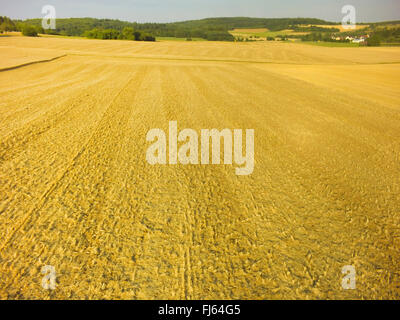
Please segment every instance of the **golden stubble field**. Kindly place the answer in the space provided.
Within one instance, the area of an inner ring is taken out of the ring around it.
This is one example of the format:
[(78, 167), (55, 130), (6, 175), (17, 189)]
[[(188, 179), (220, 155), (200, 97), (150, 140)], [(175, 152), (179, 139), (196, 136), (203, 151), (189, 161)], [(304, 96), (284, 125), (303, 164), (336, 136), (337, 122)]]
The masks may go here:
[[(331, 48), (285, 43), (260, 43), (168, 42), (148, 43), (51, 38), (2, 37), (0, 41), (0, 282), (0, 299), (273, 299), (281, 298), (328, 299), (400, 299), (400, 112), (400, 48)], [(166, 130), (171, 120), (178, 120), (178, 129), (227, 128), (255, 129), (255, 169), (251, 176), (236, 176), (232, 165), (181, 165), (151, 166), (146, 161), (146, 132), (154, 127)], [(58, 287), (54, 291), (42, 289), (42, 268), (47, 264), (55, 267)], [(356, 266), (356, 290), (342, 290), (342, 269), (345, 265)], [(9, 70), (4, 69), (36, 61), (44, 61)]]

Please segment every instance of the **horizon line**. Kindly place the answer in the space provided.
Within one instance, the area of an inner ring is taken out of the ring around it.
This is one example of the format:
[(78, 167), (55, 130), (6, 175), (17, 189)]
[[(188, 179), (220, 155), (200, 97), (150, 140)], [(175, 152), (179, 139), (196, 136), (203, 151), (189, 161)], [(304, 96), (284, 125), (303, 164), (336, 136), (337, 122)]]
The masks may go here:
[[(342, 22), (326, 20), (321, 18), (311, 17), (303, 17), (299, 16), (293, 17), (265, 17), (243, 16), (210, 16), (202, 18), (196, 19), (179, 20), (166, 22), (162, 22), (148, 21), (145, 22), (131, 21), (118, 18), (94, 17), (86, 16), (81, 17), (58, 17), (55, 19), (86, 19), (84, 18), (103, 20), (115, 20), (123, 22), (143, 24), (147, 23), (162, 24), (169, 24), (182, 22), (195, 21), (205, 20), (210, 19), (233, 18), (239, 18), (262, 19), (317, 19), (326, 22), (338, 24)], [(388, 22), (395, 22), (400, 21), (400, 18), (394, 20), (382, 20), (373, 22), (369, 21), (361, 21), (357, 24), (368, 24)], [(39, 19), (43, 19), (43, 17), (29, 18), (15, 18), (8, 16), (11, 20), (21, 21)]]

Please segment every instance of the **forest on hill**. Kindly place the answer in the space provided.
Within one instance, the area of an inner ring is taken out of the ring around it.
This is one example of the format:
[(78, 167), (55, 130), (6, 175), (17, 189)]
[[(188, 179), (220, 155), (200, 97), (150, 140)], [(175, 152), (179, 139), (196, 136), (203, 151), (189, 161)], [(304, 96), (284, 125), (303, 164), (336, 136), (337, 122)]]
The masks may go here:
[(16, 21), (16, 24), (21, 30), (25, 24), (33, 26), (40, 32), (68, 36), (82, 36), (95, 37), (107, 39), (121, 38), (121, 34), (124, 28), (133, 28), (135, 32), (139, 33), (144, 36), (138, 38), (153, 37), (201, 38), (208, 40), (233, 41), (234, 37), (228, 31), (237, 28), (267, 28), (270, 30), (282, 30), (293, 26), (305, 24), (331, 25), (335, 23), (318, 19), (308, 18), (278, 18), (280, 19), (260, 18), (233, 17), (235, 18), (207, 18), (207, 19), (168, 23), (139, 23), (108, 19), (82, 18), (75, 18), (57, 19), (56, 30), (42, 30), (41, 25), (42, 19), (30, 19), (22, 21)]
[[(297, 32), (305, 32), (306, 34), (298, 37), (305, 41), (329, 41), (338, 32), (337, 23), (313, 18), (264, 18), (230, 17), (210, 18), (168, 23), (144, 23), (130, 22), (111, 19), (81, 18), (61, 18), (56, 20), (56, 30), (42, 30), (42, 19), (12, 20), (6, 17), (0, 17), (0, 32), (15, 31), (22, 31), (23, 35), (34, 36), (40, 33), (68, 36), (78, 36), (99, 39), (122, 39), (138, 41), (155, 41), (156, 37), (166, 37), (185, 38), (189, 40), (193, 38), (200, 38), (212, 41), (235, 41), (235, 37), (229, 32), (235, 29), (246, 28), (265, 28), (272, 32), (290, 29)], [(371, 34), (376, 36), (377, 42), (400, 43), (399, 28), (400, 21), (387, 21), (368, 24), (368, 29), (360, 31), (350, 31), (346, 35), (356, 36), (367, 31)]]

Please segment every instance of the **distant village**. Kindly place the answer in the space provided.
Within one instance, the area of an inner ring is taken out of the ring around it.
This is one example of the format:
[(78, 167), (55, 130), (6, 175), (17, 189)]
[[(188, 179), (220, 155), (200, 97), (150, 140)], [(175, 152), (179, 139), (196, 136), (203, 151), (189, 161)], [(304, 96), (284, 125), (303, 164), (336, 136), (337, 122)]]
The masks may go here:
[(331, 39), (335, 41), (339, 41), (343, 42), (344, 41), (348, 41), (354, 43), (363, 43), (371, 36), (368, 34), (357, 37), (349, 36), (343, 37), (345, 36), (340, 36), (332, 35)]
[(368, 33), (361, 35), (342, 34), (338, 33), (328, 34), (324, 34), (320, 32), (312, 32), (305, 35), (298, 35), (294, 33), (290, 34), (284, 34), (273, 36), (268, 35), (264, 37), (257, 35), (251, 35), (246, 37), (246, 34), (240, 35), (235, 34), (235, 41), (288, 41), (314, 41), (321, 42), (319, 41), (338, 42), (346, 42), (358, 44), (363, 45), (367, 45), (370, 40), (372, 36)]

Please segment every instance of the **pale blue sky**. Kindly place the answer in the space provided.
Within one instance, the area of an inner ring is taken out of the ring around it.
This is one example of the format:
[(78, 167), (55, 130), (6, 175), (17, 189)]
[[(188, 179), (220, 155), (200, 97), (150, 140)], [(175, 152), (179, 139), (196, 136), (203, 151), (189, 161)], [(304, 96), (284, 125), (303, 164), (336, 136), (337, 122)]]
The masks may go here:
[(343, 5), (350, 4), (357, 8), (357, 22), (370, 22), (388, 20), (400, 20), (400, 0), (67, 0), (0, 0), (0, 15), (5, 15), (15, 19), (35, 18), (42, 17), (41, 10), (42, 6), (48, 4), (55, 6), (58, 18), (73, 17), (84, 17), (107, 18), (143, 22), (163, 22), (178, 21), (211, 17), (225, 17), (240, 16), (274, 18), (272, 17), (306, 17), (319, 18), (332, 21), (341, 21), (342, 17), (341, 9)]

